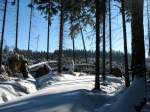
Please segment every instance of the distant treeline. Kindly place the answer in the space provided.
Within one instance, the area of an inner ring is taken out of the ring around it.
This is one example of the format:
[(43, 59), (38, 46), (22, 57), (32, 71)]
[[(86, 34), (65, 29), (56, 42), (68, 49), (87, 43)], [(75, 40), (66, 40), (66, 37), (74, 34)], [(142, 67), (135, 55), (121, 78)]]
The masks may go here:
[[(34, 51), (20, 50), (20, 53), (24, 55), (27, 58), (31, 60), (42, 61), (46, 60), (46, 55), (48, 54), (44, 51), (40, 52)], [(123, 63), (124, 61), (124, 53), (123, 53), (119, 51), (113, 51), (112, 53), (112, 57), (113, 61), (117, 62), (118, 63)], [(75, 56), (77, 60), (78, 60), (86, 58), (84, 56), (85, 51), (83, 50), (75, 50)], [(68, 50), (64, 50), (63, 53), (63, 58), (67, 58), (72, 59), (73, 55), (73, 50), (69, 49)], [(56, 60), (58, 55), (58, 50), (56, 50), (52, 53), (49, 53), (49, 59), (52, 60)], [(95, 59), (95, 52), (93, 51), (86, 51), (87, 57), (87, 58), (91, 58)], [(106, 60), (109, 60), (109, 52), (106, 52)], [(129, 63), (131, 59), (131, 55), (129, 54), (128, 53), (129, 61)], [(101, 51), (101, 55), (102, 57), (102, 53)]]
[[(47, 52), (43, 51), (39, 52), (41, 51), (33, 51), (29, 50), (31, 51), (25, 50), (19, 50), (19, 54), (21, 54), (25, 56), (25, 58), (26, 58), (34, 63), (36, 63), (42, 61), (46, 61)], [(117, 62), (118, 63), (123, 63), (124, 61), (124, 53), (123, 53), (119, 51), (113, 51), (112, 53), (112, 57), (113, 61)], [(75, 50), (75, 54), (76, 60), (80, 61), (83, 60), (84, 60), (85, 56), (84, 58), (85, 54), (84, 56), (85, 51), (83, 50)], [(64, 50), (63, 53), (63, 58), (72, 59), (73, 57), (73, 50), (69, 49), (68, 50)], [(49, 53), (49, 59), (52, 60), (57, 60), (58, 52), (58, 50), (56, 50), (52, 53)], [(87, 57), (88, 58), (93, 59), (94, 61), (95, 57), (95, 52), (93, 51), (86, 51)], [(8, 49), (6, 50), (5, 48), (4, 54), (8, 53), (6, 54), (9, 54), (13, 52), (8, 50)], [(109, 60), (109, 52), (106, 52), (106, 60), (110, 61)], [(131, 59), (131, 55), (129, 54), (128, 53), (129, 61), (129, 63)], [(101, 53), (101, 58), (102, 56), (102, 51)]]

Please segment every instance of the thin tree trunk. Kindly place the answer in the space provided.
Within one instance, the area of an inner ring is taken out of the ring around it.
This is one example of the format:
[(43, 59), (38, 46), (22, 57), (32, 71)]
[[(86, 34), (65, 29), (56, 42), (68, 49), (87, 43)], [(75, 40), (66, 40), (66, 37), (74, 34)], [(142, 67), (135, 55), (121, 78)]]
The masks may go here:
[(80, 27), (80, 29), (82, 40), (84, 51), (84, 55), (86, 63), (88, 63), (87, 55), (86, 51), (86, 47), (84, 37), (83, 31), (81, 25), (80, 19), (78, 18), (79, 23)]
[(47, 28), (48, 26), (47, 37), (47, 62), (49, 59), (49, 39), (50, 41), (49, 37), (50, 39), (50, 33), (49, 35), (50, 29), (50, 14), (48, 12), (48, 24)]
[(106, 73), (105, 66), (105, 60), (106, 56), (105, 53), (106, 51), (105, 46), (106, 48), (105, 43), (105, 22), (106, 14), (105, 16), (106, 6), (106, 2), (107, 1), (103, 0), (103, 68), (102, 77), (104, 81), (105, 79), (105, 71)]
[(96, 60), (95, 65), (95, 88), (93, 89), (100, 90), (100, 76), (99, 78), (100, 72), (100, 34), (99, 36), (100, 32), (100, 9), (99, 11), (100, 7), (100, 1), (98, 0), (96, 0), (96, 49), (95, 62)]
[(73, 58), (74, 64), (76, 59), (75, 56), (75, 46), (74, 39), (75, 38), (71, 37), (73, 46)]
[(31, 4), (30, 17), (29, 29), (29, 33), (28, 44), (28, 52), (30, 49), (30, 44), (31, 34), (31, 30), (32, 26), (31, 28), (32, 24), (32, 18), (33, 8), (32, 4), (33, 6), (33, 0), (31, 0)]
[(131, 21), (132, 31), (132, 75), (135, 76), (135, 75), (139, 77), (140, 76), (145, 76), (145, 53), (144, 38), (144, 34), (143, 17), (143, 11), (144, 1), (142, 0), (132, 0), (132, 17)]
[(148, 54), (150, 58), (150, 36), (149, 38), (149, 49)]
[(18, 52), (18, 28), (19, 16), (19, 0), (17, 0), (17, 10), (16, 23), (16, 35), (15, 48), (15, 52)]
[(148, 55), (150, 58), (150, 24), (149, 11), (150, 10), (149, 7), (149, 0), (147, 0), (147, 13), (148, 25), (147, 23), (148, 27), (148, 34), (149, 44), (149, 48)]
[(59, 42), (59, 49), (58, 62), (58, 73), (61, 73), (62, 71), (62, 62), (63, 48), (63, 39), (64, 25), (64, 11), (63, 7), (64, 3), (63, 2), (65, 1), (61, 0), (61, 8), (60, 21), (60, 29)]
[(0, 70), (2, 67), (2, 62), (3, 48), (4, 37), (5, 29), (6, 18), (7, 6), (7, 2), (9, 1), (5, 0), (4, 13), (3, 19), (2, 30), (1, 40), (0, 49)]
[(127, 40), (126, 27), (125, 14), (124, 10), (125, 12), (124, 7), (124, 0), (121, 1), (122, 9), (122, 18), (123, 30), (124, 44), (124, 55), (125, 69), (125, 86), (128, 87), (130, 86), (129, 76), (128, 63), (128, 58), (127, 45)]
[[(73, 58), (74, 64), (76, 60), (75, 55), (75, 44), (73, 35), (71, 33), (72, 46), (73, 44), (72, 48), (73, 46)], [(71, 17), (71, 27), (73, 27), (73, 18), (72, 20), (73, 16), (72, 14)]]
[(86, 63), (88, 63), (86, 50), (85, 42), (84, 38), (83, 31), (81, 27), (81, 26), (80, 24), (80, 29), (81, 33), (82, 41), (84, 49), (84, 55)]
[(110, 51), (109, 58), (109, 65), (110, 73), (112, 73), (112, 34), (111, 29), (112, 31), (111, 26), (111, 0), (109, 0), (109, 41), (110, 47), (109, 45), (110, 49), (109, 47)]

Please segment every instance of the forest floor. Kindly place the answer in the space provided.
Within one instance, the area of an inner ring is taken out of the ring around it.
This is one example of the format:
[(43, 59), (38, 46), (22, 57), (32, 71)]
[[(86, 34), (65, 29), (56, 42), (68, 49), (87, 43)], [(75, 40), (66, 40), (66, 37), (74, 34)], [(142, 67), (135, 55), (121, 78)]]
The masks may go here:
[(145, 106), (143, 107), (142, 112), (150, 112), (150, 79), (148, 80), (147, 81), (147, 102)]
[[(11, 78), (5, 81), (6, 80), (0, 82), (0, 112), (135, 112), (134, 106), (141, 101), (141, 100), (145, 95), (145, 88), (144, 84), (145, 80), (142, 78), (134, 80), (129, 88), (124, 87), (124, 77), (116, 77), (110, 74), (107, 74), (105, 82), (101, 80), (100, 84), (101, 91), (91, 91), (94, 87), (95, 77), (94, 75), (89, 75), (82, 73), (75, 72), (72, 74), (59, 74), (50, 72), (50, 73), (41, 77), (34, 79), (32, 76), (27, 79), (15, 78)], [(147, 96), (148, 101), (141, 112), (150, 112), (150, 80), (147, 80)], [(0, 77), (0, 79), (5, 79), (5, 77)]]
[(119, 93), (120, 89), (124, 87), (124, 82), (122, 78), (118, 78), (111, 75), (107, 75), (107, 81), (104, 83), (101, 82), (101, 91), (99, 92), (95, 92), (91, 91), (94, 87), (94, 76), (86, 75), (76, 76), (68, 74), (63, 74), (60, 76), (54, 76), (50, 75), (44, 76), (41, 78), (37, 80), (40, 90), (34, 93), (20, 97), (15, 98), (0, 105), (0, 112), (97, 112), (100, 110), (104, 110), (100, 108), (104, 106), (109, 106), (104, 104), (107, 104), (112, 105), (112, 103), (116, 102), (119, 97), (121, 93)]

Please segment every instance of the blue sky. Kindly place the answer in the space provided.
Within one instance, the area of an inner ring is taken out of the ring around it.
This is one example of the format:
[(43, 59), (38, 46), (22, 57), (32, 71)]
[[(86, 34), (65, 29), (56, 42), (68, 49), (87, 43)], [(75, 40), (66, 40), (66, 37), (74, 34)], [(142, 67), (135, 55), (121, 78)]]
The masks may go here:
[[(30, 48), (35, 51), (36, 49), (37, 51), (37, 41), (36, 37), (39, 35), (38, 51), (46, 51), (47, 45), (47, 21), (41, 16), (39, 11), (34, 10), (33, 22), (32, 23), (31, 46)], [(18, 47), (21, 49), (27, 49), (29, 24), (29, 18), (30, 10), (27, 6), (27, 4), (31, 1), (29, 0), (20, 0), (20, 8), (19, 27), (19, 34)], [(113, 50), (117, 50), (123, 51), (123, 43), (122, 28), (122, 24), (121, 17), (119, 14), (119, 10), (115, 7), (113, 5), (112, 10), (112, 17), (116, 17), (112, 19), (112, 44)], [(15, 31), (16, 15), (15, 10), (16, 12), (16, 7), (9, 4), (8, 6), (7, 13), (7, 17), (5, 33), (5, 44), (6, 44), (11, 47), (14, 47), (15, 45)], [(52, 25), (50, 29), (50, 52), (52, 52), (57, 49), (58, 49), (59, 31), (59, 17), (57, 16), (52, 18), (54, 19), (53, 20)], [(72, 42), (69, 36), (68, 35), (68, 29), (67, 24), (68, 26), (67, 22), (65, 25), (64, 38), (64, 49), (72, 49)], [(95, 36), (90, 36), (90, 38), (85, 38), (86, 46), (87, 50), (95, 50)], [(128, 50), (130, 53), (131, 49), (131, 35), (130, 23), (127, 23), (127, 27), (128, 45)], [(76, 37), (75, 41), (75, 45), (76, 49), (83, 49), (83, 47), (81, 39), (81, 35), (80, 34)], [(108, 19), (107, 17), (106, 24), (107, 27), (106, 32), (106, 47), (107, 51), (109, 49), (108, 36), (109, 35), (108, 28)], [(87, 28), (87, 32), (84, 31), (85, 37), (89, 36), (90, 35), (88, 30), (90, 30), (91, 29)], [(144, 21), (145, 27), (145, 32), (146, 30), (146, 16), (145, 19), (145, 23)], [(2, 15), (2, 12), (0, 12), (1, 13), (0, 15)], [(147, 35), (146, 32), (145, 35)]]

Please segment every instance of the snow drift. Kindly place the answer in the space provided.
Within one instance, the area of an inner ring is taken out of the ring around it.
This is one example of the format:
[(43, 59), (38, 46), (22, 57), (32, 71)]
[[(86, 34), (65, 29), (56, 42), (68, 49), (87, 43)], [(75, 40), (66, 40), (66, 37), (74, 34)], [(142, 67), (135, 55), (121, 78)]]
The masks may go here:
[(11, 100), (16, 98), (17, 97), (18, 97), (32, 93), (33, 93), (37, 91), (35, 83), (35, 79), (31, 76), (25, 80), (25, 79), (20, 78), (16, 78), (4, 76), (1, 75), (0, 88), (0, 104)]

